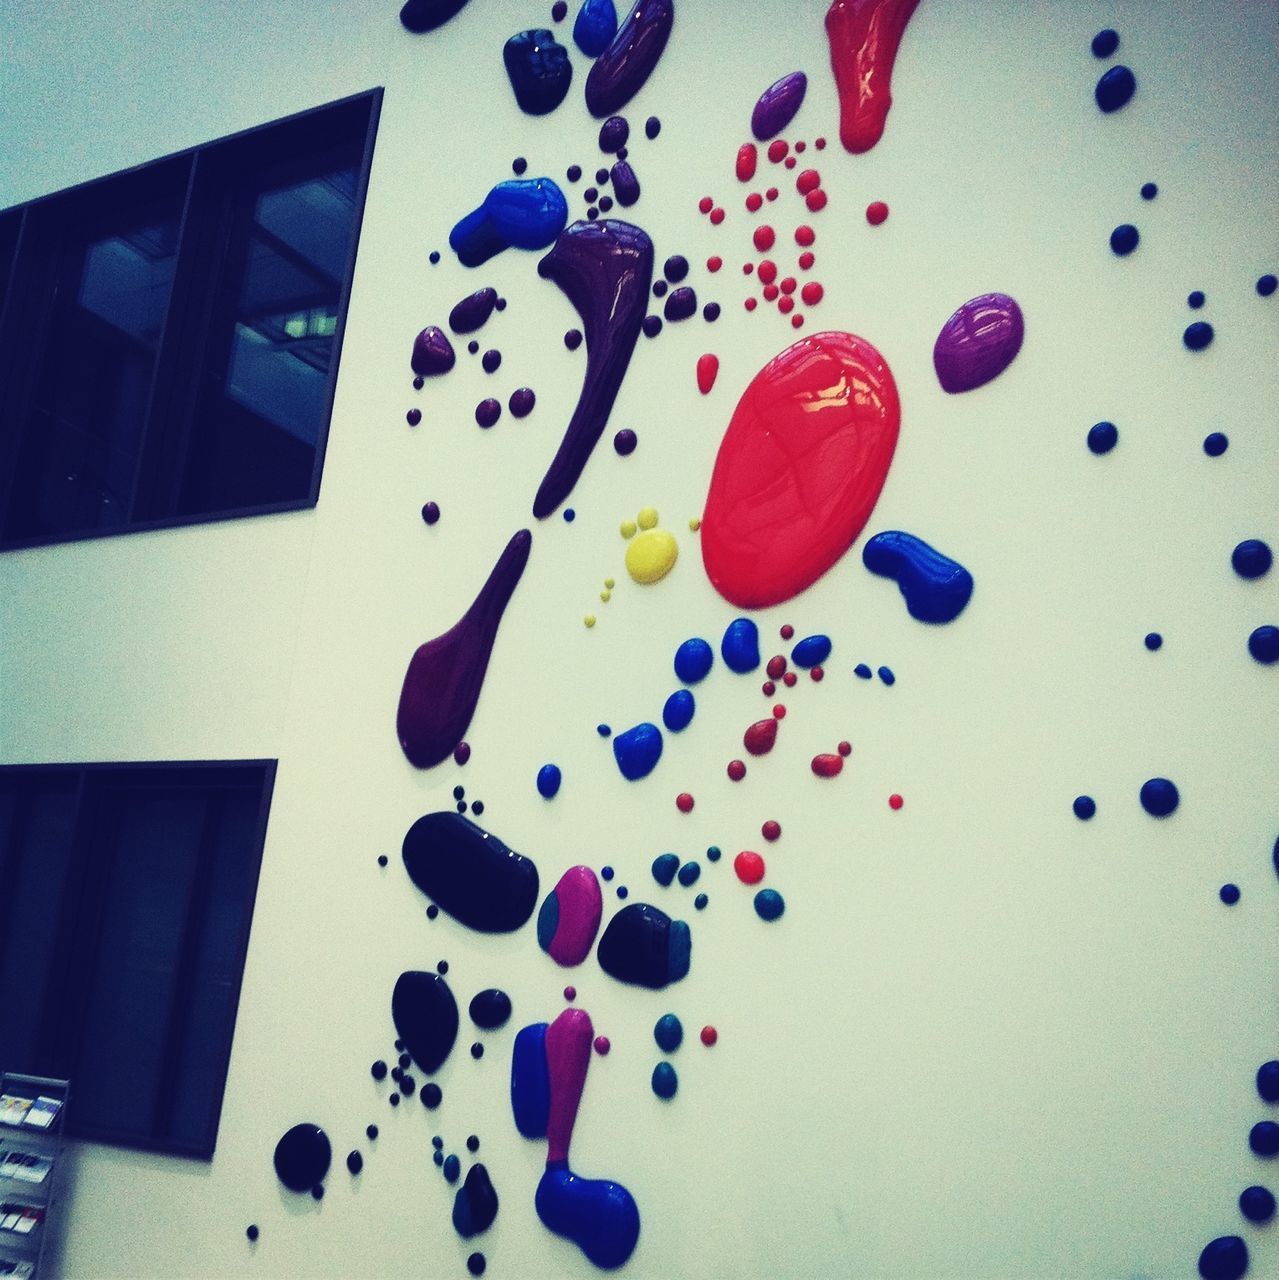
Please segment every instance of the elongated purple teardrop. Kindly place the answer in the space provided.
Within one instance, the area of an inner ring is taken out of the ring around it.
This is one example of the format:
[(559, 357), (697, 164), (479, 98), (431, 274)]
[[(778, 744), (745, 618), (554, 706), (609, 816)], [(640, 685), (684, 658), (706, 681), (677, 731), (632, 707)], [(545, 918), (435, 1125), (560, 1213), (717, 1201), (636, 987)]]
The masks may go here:
[(673, 0), (637, 0), (610, 44), (597, 59), (589, 72), (585, 88), (586, 106), (594, 117), (601, 118), (615, 114), (639, 92), (661, 57), (671, 31), (674, 13)]
[(992, 380), (1005, 370), (1019, 352), (1024, 337), (1024, 322), (1021, 310), (1016, 301), (1003, 293), (989, 293), (971, 299), (956, 310), (943, 326), (934, 345), (934, 366), (941, 385), (948, 393), (958, 393), (977, 388)]
[(455, 333), (464, 334), (476, 331), (488, 320), (493, 311), (498, 299), (497, 290), (490, 286), (479, 289), (461, 300), (452, 309), (449, 316), (449, 327)]
[(751, 124), (752, 133), (757, 141), (767, 141), (783, 131), (793, 120), (803, 102), (807, 86), (807, 77), (802, 71), (796, 71), (781, 78), (762, 93), (752, 111)]

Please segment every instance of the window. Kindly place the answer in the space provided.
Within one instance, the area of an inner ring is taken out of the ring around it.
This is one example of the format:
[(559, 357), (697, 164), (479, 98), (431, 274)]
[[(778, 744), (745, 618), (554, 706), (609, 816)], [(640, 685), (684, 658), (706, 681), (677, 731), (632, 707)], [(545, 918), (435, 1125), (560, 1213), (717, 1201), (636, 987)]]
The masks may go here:
[(68, 1126), (74, 1136), (209, 1159), (214, 1149), (275, 769), (275, 761), (225, 763), (19, 766), (0, 770), (0, 1069), (71, 1079), (74, 1095)]
[(0, 547), (14, 547), (315, 506), (381, 91), (364, 94), (0, 213)]

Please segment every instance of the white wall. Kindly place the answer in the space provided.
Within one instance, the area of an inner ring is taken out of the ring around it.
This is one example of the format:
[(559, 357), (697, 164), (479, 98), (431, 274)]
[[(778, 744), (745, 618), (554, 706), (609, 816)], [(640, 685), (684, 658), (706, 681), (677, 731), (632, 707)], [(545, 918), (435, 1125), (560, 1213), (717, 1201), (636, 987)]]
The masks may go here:
[[(828, 681), (795, 689), (780, 748), (735, 789), (722, 770), (763, 701), (720, 669), (699, 693), (699, 718), (644, 784), (621, 781), (593, 727), (658, 717), (679, 640), (718, 633), (734, 614), (707, 585), (687, 519), (699, 512), (716, 446), (741, 386), (792, 335), (774, 316), (741, 311), (747, 235), (731, 164), (758, 90), (798, 66), (811, 77), (796, 136), (838, 135), (818, 5), (682, 3), (666, 59), (630, 112), (643, 198), (633, 213), (658, 247), (694, 262), (722, 253), (719, 325), (690, 322), (638, 350), (610, 427), (636, 426), (641, 448), (624, 462), (602, 444), (573, 498), (577, 522), (546, 521), (500, 635), (464, 769), (411, 770), (394, 740), (395, 699), (412, 647), (453, 623), (517, 527), (573, 402), (583, 362), (561, 348), (571, 309), (518, 251), (475, 273), (425, 257), (521, 152), (535, 174), (600, 163), (579, 90), (543, 121), (520, 116), (500, 72), (501, 41), (551, 7), (476, 2), (443, 31), (417, 39), (400, 30), (395, 3), (7, 3), (0, 81), (0, 207), (367, 88), (387, 87), (320, 502), (315, 511), (0, 556), (0, 760), (15, 761), (279, 756), (280, 765), (217, 1154), (209, 1166), (93, 1147), (82, 1150), (61, 1264), (66, 1276), (463, 1275), (467, 1251), (448, 1225), (451, 1195), (429, 1161), (433, 1131), (455, 1151), (476, 1131), (503, 1207), (482, 1247), (495, 1277), (583, 1275), (589, 1264), (538, 1225), (531, 1205), (541, 1149), (515, 1135), (504, 1094), (511, 1032), (557, 1012), (568, 979), (615, 1048), (592, 1065), (573, 1153), (580, 1170), (628, 1184), (645, 1223), (629, 1274), (948, 1276), (1187, 1275), (1211, 1236), (1245, 1233), (1260, 1275), (1279, 1261), (1273, 1231), (1246, 1230), (1233, 1201), (1246, 1184), (1278, 1178), (1247, 1152), (1255, 1066), (1274, 1055), (1276, 676), (1242, 651), (1249, 629), (1279, 616), (1274, 577), (1244, 585), (1227, 568), (1236, 540), (1275, 536), (1276, 304), (1252, 293), (1255, 277), (1276, 267), (1276, 15), (1269, 4), (922, 4), (903, 45), (886, 141), (859, 159), (830, 146), (819, 161), (832, 202), (817, 218), (823, 323), (867, 336), (891, 361), (906, 409), (899, 451), (871, 528), (912, 529), (966, 562), (979, 584), (969, 611), (948, 629), (911, 623), (895, 590), (849, 558), (803, 597), (760, 620), (835, 637)], [(547, 890), (571, 862), (613, 863), (635, 899), (650, 898), (653, 855), (723, 845), (706, 914), (669, 895), (695, 926), (693, 974), (666, 994), (622, 990), (594, 966), (559, 973), (530, 937), (479, 939), (443, 918), (431, 925), (397, 861), (404, 829), (461, 783), (487, 804), (486, 825), (538, 861)], [(517, 1017), (475, 1064), (464, 1027), (435, 1117), (414, 1103), (392, 1113), (367, 1066), (390, 1049), (389, 993), (399, 971), (448, 958), (459, 1001), (488, 984), (511, 991)], [(1017, 296), (1027, 316), (1026, 348), (1001, 380), (964, 398), (943, 395), (929, 365), (935, 331), (960, 301), (996, 287)], [(506, 359), (492, 380), (468, 363), (418, 397), (406, 376), (411, 336), (478, 283), (495, 283), (511, 306), (487, 331)], [(275, 1139), (304, 1118), (325, 1125), (337, 1156), (323, 1203), (282, 1192), (270, 1168)], [(681, 541), (672, 577), (647, 591), (625, 580), (617, 522), (651, 502)], [(768, 861), (789, 908), (776, 927), (757, 922), (727, 863), (770, 816), (785, 828)], [(1097, 113), (1089, 38), (1111, 23), (1141, 87), (1124, 112)], [(663, 1105), (648, 1091), (654, 1018), (671, 1008), (685, 1020), (678, 1099)], [(477, 431), (471, 406), (527, 382), (540, 398), (529, 420)], [(1188, 290), (1204, 288), (1218, 341), (1193, 358), (1179, 344)], [(1135, 804), (1141, 780), (1162, 772), (1182, 785), (1182, 810), (1158, 825)], [(807, 756), (846, 736), (856, 753), (836, 786), (810, 777)], [(1121, 425), (1121, 447), (1101, 461), (1082, 446), (1086, 427), (1103, 416)], [(1121, 264), (1105, 245), (1117, 221), (1141, 226), (1141, 250)], [(697, 397), (692, 364), (707, 349), (723, 361), (715, 394)], [(560, 799), (541, 802), (532, 777), (548, 758), (566, 771)], [(862, 658), (898, 671), (892, 691), (851, 678)], [(1231, 434), (1231, 452), (1210, 465), (1198, 443), (1213, 428)], [(731, 209), (718, 232), (694, 211), (704, 191)], [(1088, 827), (1069, 815), (1081, 790), (1101, 805)], [(877, 231), (860, 214), (876, 197), (893, 208)], [(433, 496), (446, 515), (428, 531), (417, 512)], [(1227, 879), (1244, 889), (1233, 912), (1215, 898)], [(341, 1167), (352, 1146), (367, 1156), (359, 1181)], [(654, 144), (636, 129), (652, 111), (665, 126)], [(721, 1029), (713, 1052), (694, 1042), (704, 1021)], [(685, 788), (699, 801), (687, 819), (671, 803)]]

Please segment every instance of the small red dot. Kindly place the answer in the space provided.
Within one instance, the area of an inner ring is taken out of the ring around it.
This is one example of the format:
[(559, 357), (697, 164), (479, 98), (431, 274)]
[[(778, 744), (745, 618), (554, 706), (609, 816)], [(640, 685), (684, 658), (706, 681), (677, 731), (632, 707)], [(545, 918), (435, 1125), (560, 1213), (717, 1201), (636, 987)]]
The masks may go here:
[[(827, 203), (827, 195), (820, 187), (808, 193), (805, 198), (808, 209), (813, 212), (819, 211), (825, 207)], [(714, 220), (714, 214), (712, 214), (712, 220)]]
[(770, 284), (774, 282), (777, 276), (777, 266), (771, 259), (765, 259), (759, 264), (758, 271), (758, 277), (763, 284)]
[(764, 822), (761, 829), (761, 833), (765, 839), (771, 842), (777, 840), (781, 834), (781, 826), (776, 820), (769, 820)]
[(596, 1037), (594, 1041), (594, 1048), (597, 1054), (603, 1056), (608, 1054), (611, 1048), (611, 1043), (608, 1037), (600, 1035)]
[(809, 281), (803, 287), (801, 294), (802, 299), (805, 304), (811, 306), (815, 305), (821, 301), (824, 295), (823, 285), (816, 281)]
[(713, 273), (718, 272), (723, 265), (722, 260), (718, 255), (714, 255), (707, 259), (706, 266), (708, 272)]
[(784, 139), (775, 139), (769, 145), (767, 154), (770, 162), (777, 163), (785, 158), (789, 149), (788, 144)]
[(889, 805), (892, 810), (900, 810), (904, 803), (903, 797), (895, 793), (889, 796)]
[(783, 677), (783, 683), (788, 687), (794, 687), (797, 682), (797, 677), (796, 673), (792, 671), (788, 671)]
[(714, 203), (711, 197), (705, 196), (701, 198), (698, 204), (699, 211), (704, 214), (708, 214), (713, 207)]
[(743, 761), (736, 759), (730, 761), (727, 767), (727, 772), (729, 779), (735, 782), (739, 781), (746, 775), (746, 767)]
[(784, 704), (777, 704), (773, 707), (772, 712), (774, 718), (780, 721), (786, 717), (787, 710)]
[(795, 156), (787, 156), (784, 162), (785, 169), (794, 169), (797, 162)]
[(844, 757), (847, 757), (851, 754), (852, 748), (851, 744), (847, 740), (839, 742), (837, 750), (839, 754)]
[(702, 1028), (700, 1034), (701, 1043), (708, 1047), (714, 1046), (717, 1042), (718, 1036), (717, 1030), (714, 1026), (708, 1025)]
[(794, 636), (794, 627), (790, 624), (785, 624), (780, 628), (779, 635), (784, 640), (788, 640)]
[(790, 294), (795, 291), (797, 283), (794, 277), (787, 277), (780, 281), (781, 291), (786, 294)]
[(792, 315), (790, 319), (792, 327), (797, 329), (803, 326), (804, 322), (804, 316), (797, 312)]
[(811, 679), (815, 682), (821, 682), (824, 677), (824, 669), (819, 665), (813, 667), (810, 672)]
[(817, 150), (823, 150), (826, 145), (826, 139), (823, 137), (819, 137), (815, 140), (814, 145)]
[(767, 284), (763, 290), (763, 296), (766, 301), (773, 301), (779, 297), (779, 290), (777, 286), (773, 284)]
[(806, 149), (806, 143), (800, 139), (794, 145), (795, 152), (802, 154)]
[(794, 236), (797, 243), (802, 246), (808, 246), (814, 243), (815, 239), (815, 232), (813, 228), (806, 224), (801, 224), (795, 229)]
[(754, 311), (757, 306), (757, 300), (753, 297), (749, 297), (744, 300), (744, 306), (747, 311)]
[(754, 265), (750, 262), (744, 262), (742, 268), (743, 274), (749, 276), (754, 272)]
[(721, 207), (716, 207), (711, 212), (709, 216), (712, 224), (717, 225), (721, 224), (724, 220), (725, 216), (725, 210)]
[(680, 793), (676, 798), (676, 805), (679, 811), (686, 814), (692, 811), (694, 804), (694, 797), (689, 793)]
[(801, 269), (806, 270), (810, 269), (813, 265), (815, 260), (815, 255), (810, 251), (806, 251), (798, 257), (798, 265)]
[(774, 187), (769, 187), (765, 193), (765, 198), (770, 202), (775, 201), (778, 197), (778, 188)]
[(789, 296), (782, 296), (778, 301), (778, 309), (783, 314), (788, 314), (793, 310), (794, 304), (794, 299)]
[(806, 169), (800, 173), (796, 180), (796, 189), (801, 195), (806, 195), (820, 186), (821, 181), (819, 172), (814, 169)]
[(575, 986), (570, 985), (563, 988), (563, 995), (566, 1000), (571, 1002), (571, 1001), (575, 1000), (577, 994)]
[(882, 224), (888, 218), (889, 210), (887, 204), (881, 201), (875, 201), (867, 206), (865, 214), (867, 220), (870, 225), (875, 226)]
[(764, 682), (761, 688), (765, 697), (772, 697), (777, 689), (772, 679)]
[(757, 251), (765, 252), (772, 247), (775, 241), (775, 234), (773, 228), (767, 225), (759, 225), (753, 233), (753, 242)]
[(746, 197), (744, 203), (747, 210), (751, 212), (756, 212), (762, 207), (763, 199), (761, 194), (752, 192)]
[(754, 884), (762, 880), (765, 873), (765, 864), (761, 855), (752, 851), (743, 851), (738, 853), (734, 861), (734, 870), (740, 881), (746, 884)]

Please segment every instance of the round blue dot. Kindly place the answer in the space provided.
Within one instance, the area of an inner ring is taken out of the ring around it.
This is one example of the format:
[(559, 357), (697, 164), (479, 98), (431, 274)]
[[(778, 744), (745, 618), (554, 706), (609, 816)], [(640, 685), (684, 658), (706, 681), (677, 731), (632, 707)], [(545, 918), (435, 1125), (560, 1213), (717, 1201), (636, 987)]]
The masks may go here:
[(1108, 421), (1101, 421), (1091, 427), (1087, 435), (1087, 444), (1090, 451), (1097, 455), (1105, 454), (1115, 447), (1118, 439), (1118, 432), (1116, 426)]
[(674, 660), (675, 675), (682, 681), (689, 684), (697, 683), (708, 674), (713, 664), (713, 648), (704, 638), (694, 637), (683, 642), (677, 649)]
[(1140, 189), (1140, 194), (1143, 199), (1149, 201), (1154, 199), (1158, 193), (1158, 186), (1153, 182), (1145, 182)]
[(1267, 1158), (1273, 1157), (1279, 1153), (1279, 1123), (1267, 1120), (1255, 1124), (1249, 1132), (1249, 1147), (1255, 1154)]
[(433, 1156), (433, 1160), (437, 1167), (442, 1166), (444, 1161), (444, 1156), (442, 1150), (436, 1149), (436, 1150)]
[(1279, 284), (1279, 279), (1273, 274), (1268, 273), (1261, 276), (1256, 283), (1256, 292), (1263, 297), (1268, 297), (1274, 294)]
[(536, 778), (536, 786), (539, 793), (543, 798), (549, 799), (554, 797), (560, 789), (562, 778), (561, 770), (554, 763), (547, 763), (541, 767)]
[(673, 732), (680, 732), (690, 724), (695, 714), (695, 698), (689, 689), (680, 689), (669, 695), (663, 707), (662, 716), (664, 727)]
[(672, 883), (679, 868), (679, 857), (673, 853), (664, 853), (655, 858), (651, 866), (651, 873), (655, 881), (661, 885), (668, 886)]
[(700, 864), (694, 861), (688, 861), (678, 870), (678, 879), (681, 886), (688, 887), (695, 883), (700, 876), (701, 870)]
[(1240, 1280), (1248, 1270), (1249, 1256), (1246, 1244), (1239, 1236), (1223, 1236), (1210, 1241), (1201, 1252), (1198, 1261), (1198, 1271), (1203, 1280)]
[(754, 907), (757, 914), (766, 921), (772, 921), (777, 919), (783, 914), (785, 907), (784, 900), (779, 893), (771, 889), (766, 889), (758, 891), (754, 898)]
[(597, 725), (596, 732), (602, 738), (607, 738), (611, 736), (612, 731), (609, 725), (602, 723)]
[(1151, 816), (1166, 817), (1175, 811), (1179, 803), (1179, 792), (1172, 780), (1156, 777), (1145, 781), (1140, 790), (1140, 804)]
[(452, 1183), (457, 1181), (460, 1174), (460, 1162), (459, 1157), (455, 1154), (451, 1154), (444, 1160), (442, 1168), (444, 1176), (448, 1182)]
[(1219, 892), (1220, 900), (1227, 905), (1235, 905), (1239, 900), (1241, 895), (1238, 887), (1231, 882), (1222, 886)]
[(1255, 1185), (1247, 1188), (1240, 1196), (1239, 1201), (1240, 1211), (1247, 1220), (1257, 1223), (1269, 1221), (1274, 1215), (1276, 1210), (1276, 1198), (1266, 1187)]
[(575, 519), (576, 514), (574, 508), (566, 508), (563, 513), (563, 518), (565, 522), (572, 523)]
[(694, 908), (699, 911), (704, 910), (708, 903), (708, 895), (703, 892), (698, 894), (694, 901)]
[(605, 882), (609, 882), (614, 878), (615, 872), (612, 866), (606, 865), (601, 870), (601, 877)]
[(678, 1077), (672, 1065), (667, 1062), (661, 1062), (654, 1068), (651, 1079), (651, 1085), (654, 1093), (665, 1101), (674, 1097), (678, 1088)]
[(1187, 298), (1187, 304), (1192, 309), (1199, 309), (1203, 307), (1205, 303), (1205, 295), (1202, 291), (1196, 290), (1190, 293)]
[(1246, 579), (1256, 579), (1267, 573), (1272, 566), (1273, 556), (1270, 547), (1261, 539), (1247, 539), (1238, 543), (1232, 552), (1231, 563), (1236, 574)]
[(1094, 799), (1087, 795), (1079, 795), (1074, 801), (1072, 806), (1075, 816), (1081, 820), (1086, 821), (1092, 818), (1096, 811), (1096, 804)]
[(1091, 42), (1091, 48), (1093, 55), (1099, 59), (1108, 58), (1114, 54), (1119, 45), (1119, 34), (1112, 29), (1108, 28), (1100, 31), (1094, 36)]
[(1094, 96), (1098, 106), (1104, 113), (1110, 113), (1121, 108), (1131, 100), (1136, 87), (1136, 81), (1133, 72), (1127, 67), (1118, 63), (1103, 74), (1095, 85)]
[(1183, 334), (1183, 343), (1189, 350), (1198, 351), (1205, 349), (1213, 341), (1214, 333), (1213, 327), (1205, 321), (1198, 321), (1188, 325)]
[(1228, 438), (1224, 433), (1214, 432), (1206, 436), (1203, 442), (1203, 451), (1210, 457), (1219, 457), (1227, 451), (1229, 444)]
[(1268, 1103), (1279, 1103), (1279, 1060), (1271, 1060), (1261, 1065), (1256, 1074), (1256, 1086), (1259, 1096)]
[(1272, 625), (1264, 625), (1256, 628), (1250, 635), (1248, 641), (1248, 650), (1252, 657), (1259, 663), (1270, 665), (1279, 660), (1279, 628)]
[(722, 851), (719, 846), (708, 846), (706, 853), (707, 859), (711, 862), (718, 862), (722, 855)]
[(1147, 649), (1152, 652), (1158, 651), (1162, 646), (1163, 642), (1163, 638), (1161, 634), (1157, 632), (1149, 632), (1144, 638), (1144, 644)]
[(684, 1033), (680, 1019), (673, 1013), (667, 1013), (659, 1018), (654, 1027), (654, 1038), (659, 1048), (666, 1053), (671, 1053), (678, 1049), (682, 1042)]
[(1112, 252), (1118, 256), (1127, 256), (1135, 250), (1140, 240), (1138, 229), (1133, 224), (1120, 224), (1113, 229), (1109, 241)]
[(616, 896), (620, 899), (626, 899), (628, 895), (628, 888), (625, 886), (619, 886), (616, 890)]

